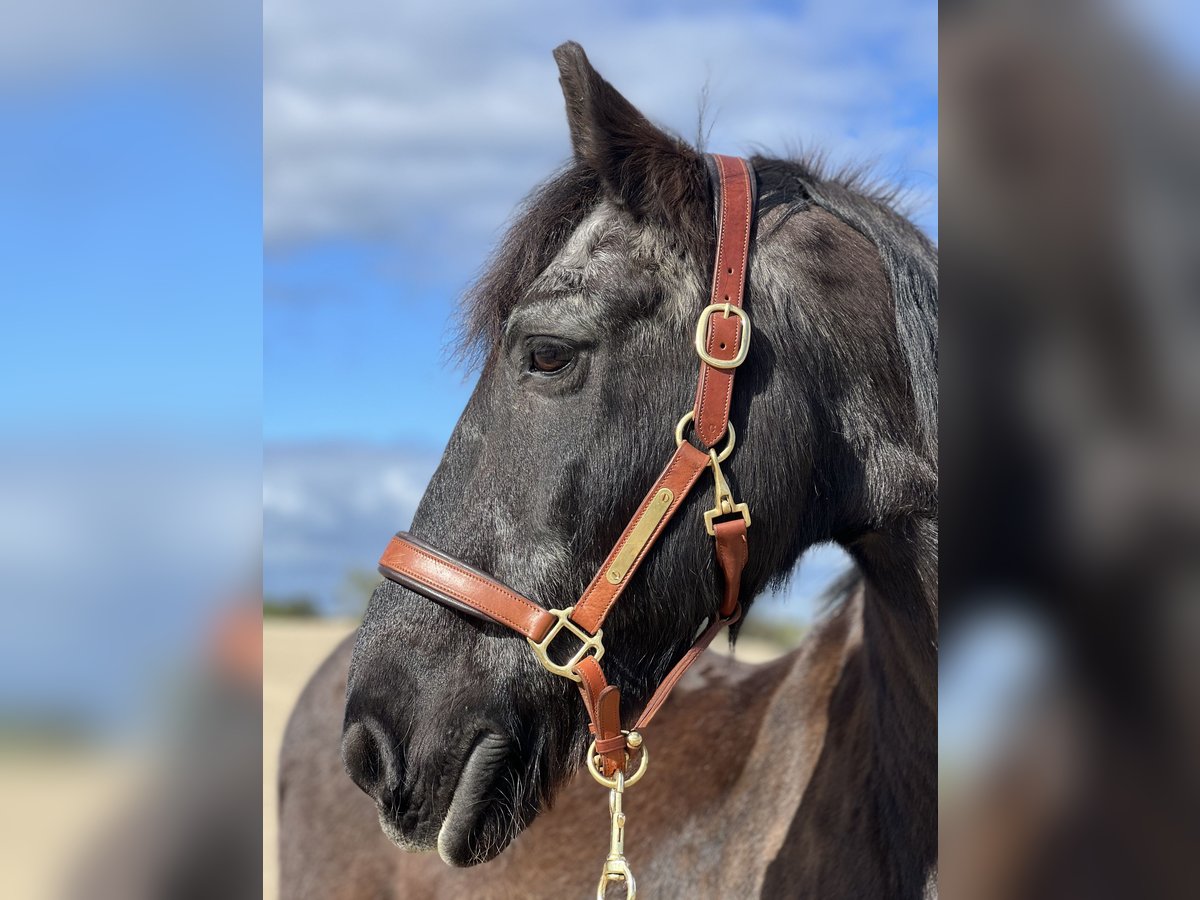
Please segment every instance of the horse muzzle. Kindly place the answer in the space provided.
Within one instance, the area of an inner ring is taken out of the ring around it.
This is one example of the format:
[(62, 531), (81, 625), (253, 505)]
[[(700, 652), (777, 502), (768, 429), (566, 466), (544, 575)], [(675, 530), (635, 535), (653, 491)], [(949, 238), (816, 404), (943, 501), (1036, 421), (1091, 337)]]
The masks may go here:
[(376, 802), (381, 829), (392, 842), (405, 851), (426, 851), (436, 849), (447, 865), (470, 866), (494, 857), (505, 847), (516, 810), (510, 808), (512, 792), (501, 784), (502, 779), (509, 777), (514, 765), (512, 740), (493, 730), (481, 730), (462, 753), (450, 748), (419, 761), (407, 759), (405, 751), (374, 718), (366, 716), (347, 722), (343, 735), (342, 754), (345, 769), (358, 786)]

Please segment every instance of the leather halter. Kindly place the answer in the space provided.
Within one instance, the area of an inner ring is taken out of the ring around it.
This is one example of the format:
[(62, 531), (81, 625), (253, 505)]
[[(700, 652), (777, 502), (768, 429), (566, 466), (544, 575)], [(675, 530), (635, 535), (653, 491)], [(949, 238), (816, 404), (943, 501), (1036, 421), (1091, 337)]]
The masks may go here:
[[(740, 618), (740, 579), (748, 557), (747, 529), (751, 520), (745, 503), (735, 503), (719, 466), (733, 449), (735, 434), (729, 420), (735, 370), (746, 358), (751, 330), (743, 305), (755, 201), (754, 176), (747, 160), (715, 154), (707, 157), (717, 196), (718, 237), (711, 296), (697, 323), (695, 345), (701, 360), (694, 406), (676, 426), (676, 449), (580, 599), (567, 609), (547, 609), (510, 589), (488, 575), (450, 557), (403, 531), (394, 537), (379, 562), (382, 575), (434, 601), (502, 625), (526, 637), (540, 661), (549, 671), (577, 682), (596, 738), (587, 762), (610, 780), (619, 773), (623, 785), (632, 784), (637, 775), (625, 776), (631, 751), (641, 748), (639, 730), (648, 724), (676, 684), (720, 630)], [(629, 732), (621, 731), (619, 688), (608, 684), (600, 665), (604, 652), (602, 624), (645, 558), (707, 467), (713, 470), (716, 504), (704, 515), (705, 528), (714, 539), (716, 556), (724, 577), (724, 594), (717, 614), (664, 679)], [(582, 644), (565, 663), (550, 659), (550, 647), (564, 629)], [(689, 420), (707, 451), (702, 451), (683, 438)], [(716, 445), (728, 435), (726, 447), (718, 452)]]

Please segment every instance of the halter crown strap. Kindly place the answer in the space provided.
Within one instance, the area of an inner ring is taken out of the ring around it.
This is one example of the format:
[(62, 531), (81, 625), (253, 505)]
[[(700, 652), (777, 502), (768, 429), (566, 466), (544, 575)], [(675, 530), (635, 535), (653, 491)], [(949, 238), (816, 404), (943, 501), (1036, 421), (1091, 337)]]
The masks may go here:
[[(751, 519), (745, 503), (735, 503), (719, 464), (734, 450), (735, 433), (729, 421), (734, 372), (746, 357), (752, 330), (743, 307), (754, 206), (754, 180), (749, 163), (741, 158), (713, 155), (708, 158), (716, 186), (718, 231), (711, 298), (696, 323), (695, 346), (701, 360), (695, 404), (676, 427), (676, 450), (640, 504), (602, 566), (576, 604), (563, 610), (544, 608), (485, 574), (402, 532), (393, 538), (379, 562), (381, 574), (432, 600), (504, 626), (526, 637), (538, 658), (549, 671), (578, 682), (606, 777), (624, 768), (628, 749), (621, 725), (618, 688), (607, 683), (600, 665), (604, 652), (602, 624), (647, 555), (706, 469), (712, 467), (716, 497), (714, 507), (704, 515), (705, 527), (712, 536), (725, 587), (719, 612), (655, 691), (633, 730), (648, 724), (672, 688), (722, 628), (738, 620), (741, 575), (748, 558), (747, 530)], [(564, 660), (549, 650), (564, 630), (578, 641), (571, 656)], [(699, 450), (683, 438), (688, 421), (708, 451)], [(715, 445), (724, 437), (727, 443), (719, 452)]]
[(706, 446), (714, 446), (725, 434), (729, 419), (735, 369), (744, 360), (749, 347), (750, 329), (749, 319), (742, 310), (748, 271), (748, 256), (754, 204), (754, 184), (748, 161), (740, 158), (712, 154), (710, 158), (717, 171), (720, 196), (718, 238), (709, 306), (702, 312), (697, 328), (696, 343), (701, 362), (694, 411), (695, 433)]

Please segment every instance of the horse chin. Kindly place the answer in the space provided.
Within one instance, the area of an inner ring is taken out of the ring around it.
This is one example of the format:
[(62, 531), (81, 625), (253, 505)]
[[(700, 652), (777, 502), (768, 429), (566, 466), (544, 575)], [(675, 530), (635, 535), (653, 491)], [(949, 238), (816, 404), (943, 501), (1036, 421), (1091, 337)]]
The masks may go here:
[(510, 745), (506, 739), (496, 733), (484, 733), (472, 750), (463, 767), (437, 837), (437, 851), (444, 862), (454, 867), (465, 867), (491, 860), (506, 847), (515, 829), (504, 827), (501, 821), (501, 798), (496, 795), (494, 788), (509, 759)]

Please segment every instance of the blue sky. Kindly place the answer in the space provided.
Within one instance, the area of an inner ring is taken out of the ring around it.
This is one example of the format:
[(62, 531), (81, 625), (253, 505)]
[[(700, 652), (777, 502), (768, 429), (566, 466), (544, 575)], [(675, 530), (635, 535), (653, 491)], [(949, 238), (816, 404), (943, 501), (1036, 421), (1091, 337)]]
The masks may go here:
[(81, 0), (54, 0), (52, 15), (14, 8), (0, 40), (0, 105), (6, 128), (0, 152), (0, 254), (6, 327), (0, 331), (0, 383), (5, 383), (5, 423), (21, 434), (91, 425), (111, 429), (130, 427), (233, 428), (251, 440), (261, 411), (261, 255), (258, 244), (262, 186), (258, 17), (217, 4), (206, 12), (182, 2), (170, 17), (148, 15), (146, 0), (89, 5)]
[(823, 149), (834, 162), (868, 162), (880, 179), (907, 189), (914, 219), (936, 236), (936, 6), (932, 3), (716, 4), (658, 4), (647, 14), (643, 4), (615, 3), (577, 13), (534, 0), (503, 9), (451, 5), (433, 19), (404, 7), (355, 2), (336, 6), (313, 2), (267, 3), (264, 108), (267, 178), (265, 186), (265, 436), (268, 441), (397, 441), (440, 448), (445, 441), (470, 390), (470, 375), (450, 366), (454, 303), (486, 258), (516, 202), (570, 154), (552, 48), (567, 37), (581, 41), (597, 68), (649, 116), (687, 136), (693, 136), (701, 89), (707, 82), (712, 148), (727, 151)]
[[(936, 227), (936, 11), (933, 3), (714, 4), (604, 4), (587, 11), (527, 0), (498, 12), (489, 4), (447, 4), (435, 18), (413, 4), (266, 2), (263, 13), (265, 49), (261, 137), (258, 129), (257, 30), (246, 13), (227, 3), (202, 16), (193, 3), (149, 27), (146, 0), (121, 0), (96, 17), (88, 4), (66, 0), (58, 26), (49, 16), (24, 23), (44, 40), (4, 40), (0, 98), (13, 140), (0, 142), (0, 241), (9, 327), (0, 332), (0, 361), (9, 427), (50, 429), (85, 423), (231, 429), (248, 438), (258, 423), (267, 442), (398, 442), (430, 449), (443, 445), (470, 390), (471, 374), (448, 365), (454, 303), (486, 258), (516, 202), (570, 153), (551, 49), (568, 36), (581, 40), (602, 72), (653, 118), (691, 135), (701, 89), (707, 83), (713, 149), (820, 147), (836, 161), (870, 161), (882, 179), (908, 187), (915, 218), (932, 233)], [(23, 378), (37, 383), (37, 391), (12, 390)], [(264, 256), (257, 252), (261, 202)], [(60, 327), (69, 304), (72, 329)]]
[(118, 78), (55, 100), (7, 104), (6, 112), (20, 121), (21, 140), (0, 143), (0, 243), (10, 326), (0, 331), (0, 367), (36, 375), (37, 391), (15, 391), (6, 399), (7, 419), (40, 426), (53, 424), (68, 409), (72, 419), (168, 417), (181, 423), (257, 420), (261, 333), (258, 305), (261, 259), (256, 246), (256, 192), (261, 182), (256, 161), (222, 123), (202, 118), (202, 102), (180, 104), (181, 88)]
[(106, 728), (128, 724), (167, 699), (172, 680), (204, 643), (213, 613), (257, 577), (260, 531), (262, 335), (260, 16), (256, 7), (231, 0), (173, 2), (167, 15), (158, 0), (53, 0), (7, 8), (0, 36), (0, 198), (0, 293), (5, 319), (0, 331), (0, 631), (0, 718), (70, 717)]

